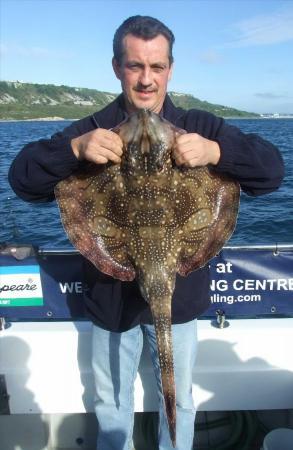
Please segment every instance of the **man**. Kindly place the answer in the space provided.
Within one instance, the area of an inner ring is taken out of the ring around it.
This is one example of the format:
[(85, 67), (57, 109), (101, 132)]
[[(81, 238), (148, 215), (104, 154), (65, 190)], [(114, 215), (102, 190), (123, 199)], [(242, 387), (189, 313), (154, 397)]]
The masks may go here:
[[(135, 15), (126, 20), (117, 30), (114, 39), (113, 69), (122, 86), (122, 94), (113, 102), (101, 111), (74, 123), (50, 139), (31, 143), (24, 147), (11, 166), (9, 177), (11, 185), (17, 194), (26, 201), (49, 201), (54, 199), (54, 185), (83, 167), (84, 161), (91, 161), (97, 164), (120, 163), (122, 153), (122, 143), (119, 136), (109, 130), (138, 108), (146, 108), (160, 114), (180, 128), (186, 129), (187, 133), (178, 137), (173, 156), (176, 164), (191, 167), (211, 165), (220, 173), (225, 173), (239, 181), (243, 191), (254, 196), (270, 192), (278, 188), (283, 177), (283, 164), (278, 150), (271, 144), (254, 135), (245, 135), (236, 128), (228, 125), (221, 119), (202, 111), (194, 110), (186, 111), (174, 107), (166, 92), (173, 68), (172, 48), (174, 41), (173, 33), (163, 24), (154, 18)], [(158, 385), (159, 409), (159, 450), (173, 449), (164, 413), (154, 329), (149, 307), (142, 298), (135, 282), (121, 282), (98, 272), (90, 263), (86, 263), (85, 274), (88, 288), (84, 297), (89, 316), (93, 321), (93, 367), (96, 383), (96, 412), (99, 424), (97, 450), (129, 450), (131, 446), (133, 419), (133, 386), (141, 353), (143, 332), (149, 345)], [(209, 307), (209, 274), (207, 266), (183, 278), (178, 275), (172, 303), (172, 328), (177, 406), (177, 450), (192, 450), (195, 411), (192, 399), (192, 371), (197, 350), (196, 329), (196, 318)]]

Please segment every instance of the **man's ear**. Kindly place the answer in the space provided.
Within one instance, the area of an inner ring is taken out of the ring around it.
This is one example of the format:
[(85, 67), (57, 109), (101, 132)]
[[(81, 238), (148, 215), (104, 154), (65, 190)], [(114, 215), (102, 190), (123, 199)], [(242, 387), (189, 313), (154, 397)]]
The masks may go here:
[(174, 64), (173, 62), (170, 67), (168, 78), (168, 81), (170, 81), (172, 77), (173, 72), (173, 68)]
[(115, 74), (118, 79), (121, 80), (121, 68), (116, 59), (113, 56), (112, 61), (112, 66)]

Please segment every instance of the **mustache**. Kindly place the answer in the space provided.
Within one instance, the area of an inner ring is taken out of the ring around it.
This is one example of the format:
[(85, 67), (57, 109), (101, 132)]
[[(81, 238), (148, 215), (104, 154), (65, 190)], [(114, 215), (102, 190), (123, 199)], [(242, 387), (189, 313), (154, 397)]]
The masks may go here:
[(158, 90), (155, 88), (146, 88), (142, 86), (138, 85), (139, 86), (135, 86), (134, 89), (137, 92), (144, 92), (148, 93), (152, 92), (156, 92)]

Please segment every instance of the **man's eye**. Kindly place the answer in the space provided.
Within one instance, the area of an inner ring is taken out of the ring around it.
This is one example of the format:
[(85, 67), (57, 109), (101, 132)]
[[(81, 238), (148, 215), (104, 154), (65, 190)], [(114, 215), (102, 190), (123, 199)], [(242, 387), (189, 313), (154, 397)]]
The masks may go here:
[(131, 64), (128, 66), (130, 70), (135, 70), (133, 71), (138, 70), (140, 69), (140, 68), (139, 64)]
[(160, 66), (154, 66), (153, 69), (153, 71), (159, 73), (163, 71), (164, 71), (164, 67)]

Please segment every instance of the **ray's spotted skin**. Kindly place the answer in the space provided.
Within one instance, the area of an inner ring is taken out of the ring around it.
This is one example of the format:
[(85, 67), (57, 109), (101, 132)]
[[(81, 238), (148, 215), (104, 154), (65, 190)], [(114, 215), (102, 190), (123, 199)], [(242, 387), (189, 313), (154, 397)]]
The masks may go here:
[(101, 271), (123, 281), (137, 279), (143, 296), (150, 306), (155, 326), (165, 408), (172, 444), (176, 447), (176, 405), (171, 328), (171, 305), (177, 272), (184, 276), (204, 265), (219, 252), (234, 230), (239, 206), (239, 187), (236, 182), (212, 172), (208, 167), (201, 167), (189, 169), (175, 166), (171, 156), (177, 134), (186, 133), (149, 110), (140, 110), (112, 130), (122, 138), (124, 146), (121, 164), (94, 165), (90, 163), (85, 170), (59, 183), (55, 189), (56, 198), (59, 205), (63, 225), (73, 245)]

